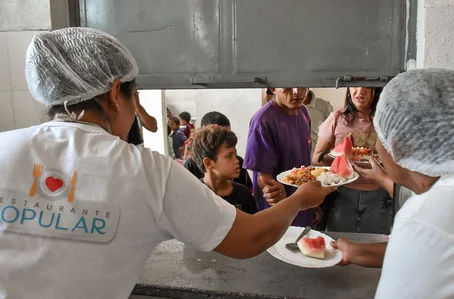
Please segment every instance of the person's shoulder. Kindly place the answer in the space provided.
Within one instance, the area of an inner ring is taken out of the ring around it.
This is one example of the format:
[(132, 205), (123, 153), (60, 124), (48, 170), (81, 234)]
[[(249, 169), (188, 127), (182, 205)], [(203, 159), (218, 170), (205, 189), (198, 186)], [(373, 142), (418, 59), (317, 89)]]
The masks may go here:
[(17, 129), (15, 129), (7, 131), (0, 132), (0, 138), (5, 138), (5, 140), (12, 138), (12, 137), (17, 138), (22, 138), (20, 137), (28, 138), (29, 135), (34, 133), (38, 128), (37, 126), (32, 126), (32, 127)]
[(438, 182), (428, 191), (424, 193), (410, 197), (396, 215), (396, 222), (402, 224), (414, 221), (454, 235), (454, 217), (452, 217), (452, 212), (454, 209), (454, 176), (452, 176), (449, 184), (444, 184), (444, 182)]
[(341, 117), (345, 111), (345, 108), (340, 108), (342, 109), (337, 109), (330, 113), (328, 117), (330, 119), (337, 119)]
[(172, 163), (175, 162), (171, 157), (164, 155), (160, 154), (159, 152), (153, 151), (148, 148), (144, 147), (138, 147), (130, 144), (130, 153), (135, 156), (140, 158), (144, 167), (145, 171), (151, 171), (155, 172), (158, 171), (162, 174), (167, 174), (170, 170)]
[(333, 115), (338, 116), (342, 114), (346, 111), (346, 108), (339, 108), (341, 109), (337, 109), (330, 113)]
[(307, 105), (302, 105), (302, 107), (300, 107), (299, 111), (304, 114), (304, 115), (309, 116), (309, 111), (307, 107), (305, 106)]
[(268, 102), (263, 106), (252, 116), (251, 121), (251, 125), (256, 124), (262, 124), (268, 119), (272, 113), (273, 115), (274, 108), (271, 102)]
[(334, 109), (331, 103), (332, 102), (327, 101), (322, 98), (315, 97), (315, 99), (316, 107), (321, 110), (324, 110), (332, 112), (334, 111)]

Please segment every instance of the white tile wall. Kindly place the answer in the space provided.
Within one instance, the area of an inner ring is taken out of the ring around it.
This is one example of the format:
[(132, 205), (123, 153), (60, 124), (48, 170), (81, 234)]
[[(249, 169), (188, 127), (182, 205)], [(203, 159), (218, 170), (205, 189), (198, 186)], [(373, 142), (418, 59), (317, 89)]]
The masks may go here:
[(17, 128), (21, 128), (41, 123), (44, 119), (43, 115), (44, 106), (35, 101), (29, 92), (25, 76), (25, 52), (32, 38), (38, 31), (12, 31), (10, 32), (0, 32), (0, 118), (0, 132)]
[(25, 56), (26, 50), (30, 43), (33, 37), (37, 32), (35, 31), (24, 31), (22, 32), (8, 32), (7, 35), (8, 47), (9, 59), (11, 67), (11, 82), (13, 90), (28, 90), (27, 83), (25, 77)]
[(1, 32), (0, 33), (0, 91), (11, 91), (10, 69), (8, 52), (7, 33)]
[(12, 96), (12, 92), (8, 91), (0, 91), (0, 131), (6, 131), (10, 130), (15, 129), (14, 120), (14, 116), (12, 104), (11, 100)]
[(14, 112), (15, 124), (15, 128), (22, 128), (42, 123), (45, 119), (44, 114), (44, 105), (43, 105), (36, 101), (34, 99), (29, 91), (13, 91), (12, 94), (12, 100)]

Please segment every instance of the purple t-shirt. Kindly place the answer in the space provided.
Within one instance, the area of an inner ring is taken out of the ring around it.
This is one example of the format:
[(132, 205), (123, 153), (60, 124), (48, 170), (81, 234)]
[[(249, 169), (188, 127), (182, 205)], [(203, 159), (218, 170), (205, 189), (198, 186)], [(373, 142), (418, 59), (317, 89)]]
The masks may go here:
[[(297, 115), (288, 115), (282, 112), (269, 101), (251, 119), (245, 158), (243, 167), (253, 171), (253, 192), (257, 205), (259, 211), (269, 208), (270, 206), (263, 197), (263, 193), (258, 186), (257, 181), (259, 172), (271, 174), (275, 178), (279, 173), (289, 170), (293, 168), (311, 164), (310, 156), (311, 150), (311, 136), (310, 119), (309, 114), (305, 106), (298, 110)], [(292, 223), (293, 226), (312, 226), (315, 213), (315, 209), (310, 209), (305, 211), (300, 212)], [(288, 186), (284, 186), (288, 196), (295, 192), (296, 188)]]

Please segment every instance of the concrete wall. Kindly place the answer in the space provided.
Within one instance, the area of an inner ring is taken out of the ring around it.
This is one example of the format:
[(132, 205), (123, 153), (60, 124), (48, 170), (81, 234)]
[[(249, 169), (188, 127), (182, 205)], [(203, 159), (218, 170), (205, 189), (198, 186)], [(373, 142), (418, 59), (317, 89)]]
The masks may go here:
[(168, 141), (167, 138), (167, 127), (165, 103), (164, 96), (164, 92), (160, 90), (140, 90), (140, 100), (141, 104), (149, 114), (156, 118), (158, 125), (158, 132), (153, 133), (143, 128), (144, 146), (158, 152), (162, 154), (167, 154)]
[(425, 14), (423, 23), (425, 32), (424, 33), (425, 38), (423, 52), (424, 50), (424, 67), (441, 67), (454, 69), (454, 40), (453, 36), (454, 28), (454, 0), (425, 0), (424, 5), (424, 14)]
[(167, 106), (175, 116), (179, 117), (178, 116), (181, 112), (186, 111), (190, 113), (192, 117), (196, 117), (196, 98), (197, 90), (165, 90), (165, 101)]
[(196, 111), (199, 125), (201, 119), (207, 112), (216, 111), (223, 113), (228, 117), (231, 123), (231, 127), (238, 137), (237, 151), (240, 156), (244, 157), (245, 153), (250, 120), (253, 115), (262, 106), (261, 97), (261, 89), (227, 89), (223, 90), (198, 90), (196, 93)]
[(47, 30), (51, 28), (50, 0), (2, 0), (0, 3), (0, 32), (11, 31), (28, 31)]
[(312, 90), (316, 96), (330, 102), (333, 105), (334, 109), (339, 109), (344, 107), (346, 92), (346, 88), (341, 88), (337, 89), (333, 88), (313, 88)]
[(39, 31), (51, 29), (51, 20), (50, 15), (49, 0), (34, 0), (6, 1), (2, 0), (0, 3), (0, 105), (0, 132), (14, 129), (21, 128), (40, 123), (43, 119), (43, 110), (44, 106), (36, 102), (28, 91), (27, 84), (25, 78), (25, 52), (32, 38)]
[(166, 105), (176, 117), (180, 112), (185, 111), (189, 112), (193, 118), (196, 118), (196, 126), (200, 126), (200, 120), (207, 112), (216, 111), (223, 113), (228, 117), (231, 123), (232, 129), (238, 136), (238, 143), (237, 148), (239, 155), (244, 156), (246, 147), (247, 135), (249, 126), (249, 122), (252, 116), (261, 106), (261, 89), (231, 89), (215, 90), (200, 89), (196, 90), (166, 90), (165, 95)]

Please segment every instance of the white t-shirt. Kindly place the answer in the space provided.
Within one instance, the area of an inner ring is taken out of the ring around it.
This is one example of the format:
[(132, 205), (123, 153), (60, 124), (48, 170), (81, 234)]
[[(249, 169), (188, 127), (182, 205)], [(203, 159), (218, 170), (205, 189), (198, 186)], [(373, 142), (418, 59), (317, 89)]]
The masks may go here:
[[(53, 122), (25, 129), (0, 133), (0, 298), (35, 298), (50, 299), (73, 298), (128, 298), (151, 252), (161, 241), (175, 238), (205, 251), (213, 250), (225, 237), (231, 228), (236, 216), (235, 208), (213, 193), (185, 169), (170, 158), (141, 147), (130, 145), (96, 126), (64, 122)], [(41, 171), (32, 172), (35, 164), (43, 165)], [(32, 184), (36, 175), (36, 185)]]
[(376, 298), (385, 299), (402, 299), (406, 298), (417, 299), (425, 299), (454, 298), (454, 173), (440, 178), (427, 193), (410, 197), (396, 216), (393, 230), (391, 234), (387, 248), (380, 282), (376, 294)]

